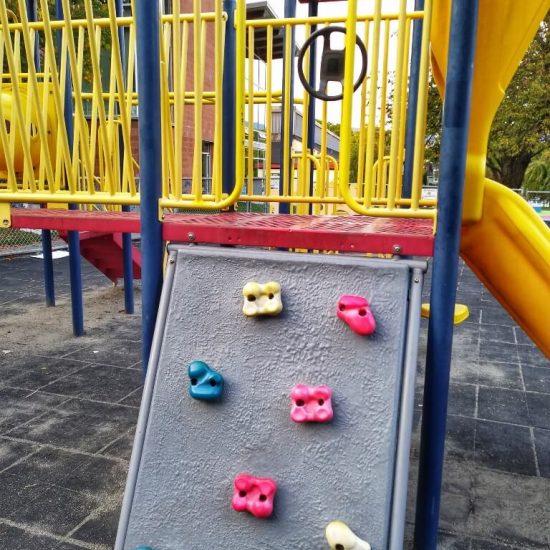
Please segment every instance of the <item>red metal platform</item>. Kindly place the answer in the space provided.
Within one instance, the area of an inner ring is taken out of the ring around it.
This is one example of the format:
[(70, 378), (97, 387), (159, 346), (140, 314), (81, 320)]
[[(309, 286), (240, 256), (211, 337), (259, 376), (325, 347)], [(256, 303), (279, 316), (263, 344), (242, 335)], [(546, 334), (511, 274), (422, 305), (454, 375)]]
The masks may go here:
[[(433, 252), (433, 224), (432, 220), (401, 218), (381, 218), (355, 215), (330, 217), (324, 216), (277, 215), (227, 212), (215, 214), (167, 214), (163, 224), (163, 238), (168, 241), (194, 243), (211, 243), (231, 245), (328, 250), (344, 252), (394, 254), (417, 256), (431, 256)], [(112, 232), (140, 232), (139, 212), (90, 212), (43, 209), (12, 209), (12, 227), (25, 228)]]

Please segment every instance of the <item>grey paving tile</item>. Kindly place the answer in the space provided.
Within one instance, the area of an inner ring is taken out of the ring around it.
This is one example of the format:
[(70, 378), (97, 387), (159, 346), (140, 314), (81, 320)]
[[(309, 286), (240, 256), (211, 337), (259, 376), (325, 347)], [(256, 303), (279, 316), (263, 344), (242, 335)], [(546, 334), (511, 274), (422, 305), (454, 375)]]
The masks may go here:
[(98, 451), (134, 426), (137, 418), (137, 409), (109, 404), (75, 400), (71, 400), (70, 402), (42, 417), (36, 418), (24, 425), (11, 431), (10, 436), (40, 443), (45, 443), (66, 448), (93, 453)]
[(526, 390), (550, 394), (550, 369), (540, 367), (522, 366), (522, 372)]
[(30, 392), (27, 390), (4, 387), (0, 389), (0, 434), (3, 434), (21, 424), (41, 415), (59, 405), (67, 399), (65, 397), (48, 395), (42, 392)]
[(548, 503), (550, 492), (550, 480), (543, 478), (510, 474), (486, 469), (478, 469), (476, 474), (475, 491), (475, 509), (472, 536), (498, 541), (504, 543), (500, 548), (506, 548), (505, 543), (522, 549), (533, 548), (547, 548), (550, 531), (550, 507)]
[(539, 545), (526, 547), (528, 546), (519, 547), (507, 544), (501, 541), (489, 540), (477, 539), (475, 538), (471, 540), (471, 550), (533, 550), (540, 547)]
[(7, 472), (24, 478), (30, 483), (43, 483), (57, 486), (79, 492), (83, 492), (102, 501), (114, 493), (122, 493), (127, 473), (127, 464), (116, 461), (104, 456), (93, 456), (56, 449), (44, 448), (38, 452), (10, 468)]
[(63, 550), (73, 550), (80, 549), (81, 545), (76, 545), (66, 542), (62, 542), (55, 538), (42, 535), (34, 534), (22, 528), (0, 523), (0, 541), (1, 547), (7, 550), (44, 550), (48, 549)]
[(5, 382), (13, 386), (32, 390), (37, 389), (57, 379), (77, 371), (85, 366), (82, 362), (61, 358), (51, 358), (31, 356), (13, 366), (17, 368), (20, 373), (14, 374)]
[(474, 416), (476, 401), (476, 386), (472, 384), (451, 383), (449, 387), (449, 392), (448, 413), (464, 416)]
[(73, 533), (72, 537), (79, 540), (94, 544), (102, 544), (112, 548), (115, 542), (120, 512), (119, 507), (118, 508), (101, 511), (92, 517), (77, 530)]
[(479, 359), (480, 357), (480, 362), (495, 362), (518, 363), (518, 354), (517, 350), (518, 346), (514, 343), (510, 343), (491, 341), (486, 340), (481, 342)]
[(476, 428), (475, 419), (461, 416), (449, 415), (447, 419), (446, 442), (446, 457), (452, 459), (474, 461), (474, 451), (475, 429)]
[(70, 358), (86, 362), (116, 366), (129, 367), (133, 365), (141, 359), (141, 345), (133, 341), (123, 340), (104, 340), (95, 345), (77, 351), (67, 356)]
[(534, 345), (532, 340), (530, 338), (520, 327), (516, 326), (514, 328), (517, 343), (521, 345), (527, 345), (531, 346)]
[(541, 476), (548, 478), (550, 478), (550, 430), (535, 428), (533, 431), (534, 435), (536, 452)]
[(130, 459), (134, 441), (135, 433), (132, 431), (131, 433), (125, 434), (114, 441), (102, 450), (100, 454), (107, 456), (130, 461)]
[(447, 531), (451, 531), (455, 533), (468, 533), (472, 523), (472, 504), (475, 476), (475, 469), (472, 461), (457, 460), (447, 455), (444, 466), (444, 477), (442, 486), (442, 490), (440, 510), (440, 528)]
[(499, 388), (484, 387), (480, 387), (478, 395), (478, 418), (483, 419), (529, 426), (530, 422), (529, 412), (527, 407), (527, 403), (524, 392)]
[(527, 403), (532, 426), (543, 428), (550, 429), (550, 394), (545, 394), (530, 392), (526, 392)]
[[(129, 405), (132, 407), (139, 407), (141, 404), (141, 396), (143, 391), (143, 387), (141, 384), (137, 389), (119, 401), (123, 405)], [(141, 380), (142, 376), (141, 369), (136, 376)]]
[(480, 328), (480, 337), (482, 345), (483, 346), (485, 342), (499, 342), (516, 344), (516, 340), (513, 326), (481, 324)]
[(521, 344), (518, 348), (518, 353), (519, 359), (522, 365), (528, 365), (538, 367), (543, 367), (550, 368), (550, 360), (546, 357), (543, 354), (540, 350), (533, 345), (526, 346)]
[(45, 386), (43, 390), (52, 393), (115, 403), (142, 385), (140, 371), (103, 365), (91, 365), (81, 369), (74, 373)]
[(480, 385), (496, 387), (515, 390), (523, 390), (523, 386), (519, 364), (515, 363), (493, 362), (480, 362), (479, 367), (479, 372), (477, 381)]
[(470, 384), (473, 385), (477, 384), (479, 375), (479, 365), (476, 360), (463, 358), (457, 358), (453, 357), (451, 364), (450, 379), (452, 383)]
[(8, 440), (0, 438), (0, 470), (4, 470), (17, 461), (34, 452), (39, 449), (38, 445), (22, 442)]
[(502, 423), (476, 420), (475, 456), (476, 464), (484, 467), (511, 473), (524, 474), (530, 476), (536, 476), (536, 469), (530, 431), (528, 427), (516, 426)]
[(100, 504), (96, 499), (85, 494), (42, 483), (30, 483), (23, 477), (7, 474), (0, 474), (0, 481), (2, 485), (4, 494), (0, 495), (0, 511), (1, 517), (23, 524), (34, 526), (57, 535), (65, 535), (85, 519)]
[(437, 546), (438, 550), (470, 550), (470, 539), (467, 537), (453, 535), (439, 532), (438, 537)]
[(482, 306), (482, 323), (487, 324), (492, 324), (510, 326), (515, 326), (515, 322), (513, 320), (503, 308), (496, 304), (492, 300), (486, 304)]

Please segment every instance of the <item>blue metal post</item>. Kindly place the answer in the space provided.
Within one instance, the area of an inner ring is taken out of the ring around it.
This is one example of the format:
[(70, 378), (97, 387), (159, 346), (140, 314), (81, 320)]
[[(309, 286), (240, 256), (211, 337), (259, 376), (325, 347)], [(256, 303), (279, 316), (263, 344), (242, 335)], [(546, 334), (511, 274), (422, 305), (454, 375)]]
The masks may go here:
[[(83, 297), (81, 273), (81, 264), (79, 231), (68, 231), (69, 259), (73, 332), (74, 336), (80, 336), (84, 334), (83, 306)], [(67, 69), (64, 99), (64, 119), (67, 131), (69, 146), (72, 149), (74, 131), (73, 122), (73, 107), (71, 87), (71, 76), (69, 64), (67, 64)], [(63, 20), (63, 7), (60, 0), (56, 0), (56, 19)], [(56, 37), (59, 59), (62, 54), (61, 50), (62, 44), (61, 31), (58, 31)], [(69, 210), (78, 210), (78, 204), (69, 204)]]
[(161, 181), (162, 175), (161, 162), (160, 84), (159, 13), (158, 2), (148, 1), (135, 2), (136, 10), (137, 54), (137, 66), (139, 102), (139, 136), (141, 213), (142, 289), (142, 350), (143, 370), (145, 374), (150, 353), (162, 285), (162, 256), (163, 252), (162, 229), (159, 217), (159, 199), (161, 195)]
[[(282, 195), (284, 187), (284, 182), (288, 180), (290, 185), (290, 177), (291, 173), (290, 166), (292, 160), (290, 157), (290, 151), (284, 151), (284, 137), (286, 131), (289, 135), (289, 142), (291, 147), (294, 130), (293, 128), (294, 116), (294, 76), (293, 63), (291, 67), (289, 88), (290, 102), (290, 113), (288, 123), (289, 127), (285, 129), (284, 112), (284, 107), (286, 99), (286, 84), (285, 80), (286, 70), (286, 59), (287, 55), (286, 46), (286, 35), (287, 29), (285, 28), (283, 39), (284, 40), (283, 55), (283, 75), (281, 121), (281, 141), (280, 172), (279, 190)], [(294, 18), (296, 15), (296, 0), (285, 0), (284, 9), (284, 18)], [(291, 34), (291, 52), (290, 54), (291, 64), (294, 57), (295, 43), (295, 34), (294, 27), (292, 27)], [(287, 203), (279, 203), (279, 213), (287, 215), (290, 211), (290, 205)], [(286, 173), (284, 169), (286, 156), (288, 159), (289, 173)]]
[(465, 172), (477, 23), (478, 0), (453, 1), (452, 10), (441, 151), (437, 233), (435, 240), (424, 396), (415, 535), (415, 547), (420, 550), (436, 550), (444, 453), (450, 364), (451, 360), (454, 309), (457, 279), (462, 206)]
[[(316, 128), (315, 113), (315, 105), (316, 101), (315, 98), (311, 95), (308, 107), (308, 135), (307, 146), (312, 155), (315, 145), (315, 132)], [(312, 88), (316, 89), (316, 40), (311, 45), (310, 49), (309, 72), (308, 79)], [(316, 17), (318, 14), (318, 4), (317, 0), (311, 0), (308, 7), (308, 17)], [(310, 181), (309, 190), (310, 196), (313, 196), (314, 188), (314, 168), (312, 164), (310, 167)], [(311, 34), (317, 31), (317, 25), (311, 25)], [(312, 214), (313, 209), (313, 205), (309, 204), (309, 213)]]
[[(128, 314), (134, 314), (133, 266), (132, 245), (131, 233), (122, 233), (122, 246), (124, 289), (125, 311)], [(123, 70), (123, 78), (126, 78), (126, 53), (124, 31), (124, 27), (118, 28), (118, 40)], [(122, 129), (119, 129), (119, 156), (122, 167), (125, 153), (124, 148), (124, 143), (122, 137)], [(122, 0), (115, 0), (115, 7), (116, 17), (123, 17), (123, 9)], [(130, 211), (130, 207), (124, 204), (121, 210), (126, 212)], [(117, 107), (117, 112), (119, 112), (118, 104)]]
[[(418, 19), (413, 22), (413, 31), (409, 85), (409, 91), (407, 113), (405, 146), (406, 154), (404, 164), (402, 195), (403, 198), (410, 198), (412, 191), (412, 182), (413, 170), (416, 117), (418, 98), (418, 91), (421, 53), (423, 25), (422, 19)], [(415, 11), (419, 11), (424, 9), (424, 0), (415, 0)]]
[(224, 193), (230, 193), (234, 187), (235, 181), (235, 157), (236, 151), (235, 144), (236, 122), (236, 89), (235, 85), (236, 61), (236, 40), (235, 23), (234, 19), (236, 7), (236, 0), (223, 0), (223, 8), (227, 15), (224, 49), (223, 86), (223, 140), (222, 163), (222, 186)]
[[(43, 268), (46, 306), (51, 307), (55, 306), (55, 289), (53, 268), (52, 245), (51, 230), (41, 230), (41, 239), (43, 262)], [(36, 0), (27, 0), (26, 3), (28, 20), (32, 22), (37, 21), (37, 9)], [(34, 61), (36, 69), (39, 73), (41, 64), (40, 59), (40, 46), (38, 40), (35, 42), (34, 55)]]

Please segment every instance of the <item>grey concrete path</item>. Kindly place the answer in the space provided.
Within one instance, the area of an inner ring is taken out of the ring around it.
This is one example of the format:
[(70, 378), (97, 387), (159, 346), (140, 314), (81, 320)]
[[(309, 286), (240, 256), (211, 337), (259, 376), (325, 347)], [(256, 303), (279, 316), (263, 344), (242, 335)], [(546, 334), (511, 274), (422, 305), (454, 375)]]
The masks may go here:
[[(67, 258), (55, 260), (58, 307), (44, 308), (40, 259), (24, 257), (0, 259), (0, 549), (12, 550), (93, 548), (106, 549), (113, 545), (141, 392), (140, 359), (140, 317), (123, 314), (123, 293), (89, 265), (83, 265), (87, 335), (78, 339), (71, 335)], [(456, 329), (448, 423), (448, 434), (441, 518), (440, 548), (461, 550), (550, 549), (550, 365), (466, 268), (461, 268), (459, 299), (470, 306), (471, 317)], [(419, 384), (415, 424), (416, 442), (412, 452), (411, 495), (415, 488), (422, 392)], [(412, 532), (414, 497), (410, 497), (408, 534)], [(425, 354), (425, 321), (420, 352)], [(419, 359), (419, 382), (425, 360)]]

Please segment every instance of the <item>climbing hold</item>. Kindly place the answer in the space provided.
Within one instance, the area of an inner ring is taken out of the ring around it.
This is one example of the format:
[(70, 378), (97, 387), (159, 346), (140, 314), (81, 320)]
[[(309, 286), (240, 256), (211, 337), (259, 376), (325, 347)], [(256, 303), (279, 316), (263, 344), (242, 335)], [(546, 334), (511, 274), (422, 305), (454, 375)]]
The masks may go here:
[(234, 492), (231, 504), (233, 509), (240, 512), (247, 511), (256, 517), (261, 518), (267, 518), (273, 513), (273, 501), (277, 488), (276, 482), (270, 478), (255, 477), (248, 474), (242, 473), (237, 475), (234, 481)]
[(290, 416), (293, 421), (298, 423), (309, 422), (329, 422), (333, 417), (333, 412), (331, 399), (332, 395), (331, 389), (327, 385), (314, 386), (310, 386), (303, 384), (297, 384), (292, 389), (290, 394), (292, 405)]
[[(467, 305), (461, 304), (455, 304), (454, 313), (453, 324), (457, 325), (468, 319), (469, 315), (469, 309)], [(424, 318), (430, 318), (430, 303), (426, 303), (421, 305), (421, 316)]]
[(327, 526), (325, 531), (327, 540), (332, 550), (371, 550), (371, 547), (369, 543), (358, 538), (346, 524), (340, 521), (332, 521)]
[(220, 398), (223, 390), (224, 381), (222, 375), (218, 373), (202, 361), (193, 361), (188, 368), (188, 375), (190, 380), (189, 391), (190, 396), (195, 399), (207, 401), (214, 401)]
[(283, 308), (281, 297), (281, 288), (279, 283), (272, 281), (264, 284), (260, 284), (256, 282), (248, 282), (243, 289), (243, 295), (244, 299), (243, 310), (244, 315), (248, 316), (275, 315), (279, 314)]
[(337, 316), (349, 325), (352, 330), (358, 334), (363, 335), (370, 335), (376, 330), (376, 323), (368, 302), (364, 297), (355, 295), (345, 295), (340, 297), (337, 308)]

